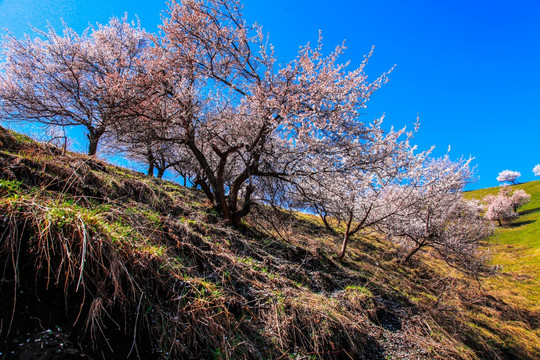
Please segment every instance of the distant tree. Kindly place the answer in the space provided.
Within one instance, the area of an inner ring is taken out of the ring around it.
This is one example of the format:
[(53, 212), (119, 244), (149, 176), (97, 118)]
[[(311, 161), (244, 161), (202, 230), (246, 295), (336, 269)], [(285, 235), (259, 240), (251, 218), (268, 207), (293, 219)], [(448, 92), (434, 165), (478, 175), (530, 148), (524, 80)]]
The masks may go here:
[(64, 127), (52, 125), (30, 124), (25, 129), (25, 133), (34, 139), (40, 142), (51, 144), (61, 149), (65, 153), (69, 147), (73, 145), (72, 141), (68, 137), (66, 133), (66, 128)]
[(188, 169), (192, 161), (192, 157), (185, 148), (174, 143), (170, 142), (162, 142), (157, 139), (153, 139), (149, 137), (144, 140), (140, 139), (136, 139), (131, 136), (136, 134), (125, 133), (121, 141), (116, 140), (106, 145), (114, 151), (120, 151), (127, 157), (147, 166), (147, 175), (151, 176), (155, 175), (158, 179), (162, 179), (166, 171), (170, 169), (177, 173), (183, 177), (188, 176), (187, 180), (189, 180), (189, 173)]
[(139, 26), (124, 19), (112, 18), (108, 24), (88, 28), (81, 36), (65, 25), (62, 35), (57, 33), (51, 26), (46, 33), (35, 29), (39, 37), (32, 39), (28, 36), (18, 39), (11, 35), (5, 36), (2, 44), (4, 60), (0, 74), (0, 112), (7, 120), (22, 121), (33, 121), (48, 125), (59, 126), (84, 126), (89, 141), (88, 154), (92, 156), (96, 153), (99, 141), (103, 135), (109, 132), (112, 124), (119, 120), (120, 109), (130, 105), (129, 99), (131, 95), (129, 83), (141, 69), (140, 59), (149, 45), (148, 36)]
[(514, 184), (516, 184), (516, 179), (521, 176), (520, 172), (508, 170), (503, 170), (505, 171), (500, 172), (498, 178), (497, 176), (497, 181), (502, 182), (508, 182)]
[(462, 269), (473, 271), (482, 267), (482, 261), (478, 262), (478, 248), (493, 232), (488, 222), (482, 220), (481, 214), (483, 207), (478, 201), (464, 200), (461, 193), (451, 193), (439, 194), (426, 199), (420, 190), (416, 195), (422, 197), (411, 209), (409, 215), (398, 220), (394, 219), (388, 223), (386, 230), (394, 240), (403, 245), (408, 250), (402, 261), (407, 262), (420, 250), (426, 248), (433, 248), (447, 262), (457, 265)]
[(518, 208), (525, 204), (529, 202), (531, 196), (521, 189), (516, 189), (512, 194), (510, 198), (510, 200), (512, 204), (514, 212), (517, 212)]
[(517, 193), (514, 197), (510, 192), (510, 188), (507, 186), (502, 186), (497, 195), (488, 195), (483, 199), (486, 204), (487, 202), (487, 210), (484, 217), (488, 220), (497, 221), (500, 227), (505, 222), (511, 221), (517, 218), (519, 215), (516, 211), (519, 206), (529, 201), (530, 195), (526, 194), (523, 190), (516, 190)]
[(534, 166), (533, 171), (534, 175), (536, 176), (540, 176), (540, 164), (536, 164), (538, 165)]
[(58, 147), (62, 148), (64, 154), (67, 151), (69, 140), (67, 136), (65, 127), (53, 126), (47, 126), (45, 134), (46, 138), (45, 140), (49, 143), (53, 144)]
[(484, 198), (484, 201), (488, 203), (488, 207), (485, 216), (486, 220), (494, 220), (498, 221), (500, 227), (503, 225), (503, 221), (510, 221), (516, 219), (519, 215), (513, 211), (513, 207), (511, 202), (509, 198), (497, 196), (489, 195)]
[(131, 121), (119, 122), (115, 124), (113, 134), (109, 138), (109, 142), (107, 145), (110, 151), (120, 151), (127, 157), (135, 160), (147, 166), (147, 175), (154, 176), (157, 169), (157, 178), (161, 179), (167, 169), (180, 170), (182, 166), (189, 167), (188, 163), (193, 162), (193, 157), (183, 145), (172, 141), (162, 139), (169, 138), (170, 134), (174, 127), (168, 128), (162, 124), (154, 123), (153, 126), (145, 126), (144, 119), (133, 114)]

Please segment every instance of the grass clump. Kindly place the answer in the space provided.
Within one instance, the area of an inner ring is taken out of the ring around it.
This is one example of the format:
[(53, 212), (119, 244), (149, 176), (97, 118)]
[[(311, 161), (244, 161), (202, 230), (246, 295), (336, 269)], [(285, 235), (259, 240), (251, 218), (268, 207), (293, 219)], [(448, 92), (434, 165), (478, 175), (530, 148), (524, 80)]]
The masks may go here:
[(17, 180), (12, 180), (0, 179), (0, 194), (5, 197), (10, 197), (14, 195), (19, 194), (22, 190), (22, 182)]

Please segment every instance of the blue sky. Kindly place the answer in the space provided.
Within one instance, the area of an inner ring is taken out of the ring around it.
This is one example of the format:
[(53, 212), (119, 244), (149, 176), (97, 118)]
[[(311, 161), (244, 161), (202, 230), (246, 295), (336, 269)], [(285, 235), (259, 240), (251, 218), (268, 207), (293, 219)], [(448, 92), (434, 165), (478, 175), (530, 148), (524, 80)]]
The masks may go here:
[[(351, 62), (351, 68), (358, 65), (374, 44), (375, 52), (366, 70), (373, 79), (396, 64), (388, 84), (374, 94), (366, 110), (365, 121), (385, 115), (385, 126), (412, 126), (418, 114), (422, 125), (414, 142), (423, 150), (435, 144), (437, 156), (444, 154), (450, 144), (452, 157), (473, 155), (480, 179), (471, 189), (497, 185), (496, 176), (502, 170), (509, 169), (522, 172), (521, 182), (533, 180), (532, 167), (540, 162), (539, 140), (540, 124), (540, 0), (468, 0), (441, 1), (427, 0), (350, 0), (335, 2), (316, 0), (245, 0), (244, 12), (248, 21), (260, 23), (276, 48), (277, 57), (284, 62), (294, 57), (301, 45), (316, 41), (320, 29), (328, 52), (345, 39), (348, 48), (342, 60)], [(31, 31), (28, 24), (43, 29), (48, 21), (57, 28), (61, 28), (60, 17), (79, 32), (90, 23), (105, 22), (112, 16), (121, 16), (127, 11), (130, 16), (137, 15), (147, 30), (155, 32), (160, 21), (160, 12), (166, 8), (165, 1), (117, 1), (0, 0), (0, 28), (6, 28), (18, 36)]]

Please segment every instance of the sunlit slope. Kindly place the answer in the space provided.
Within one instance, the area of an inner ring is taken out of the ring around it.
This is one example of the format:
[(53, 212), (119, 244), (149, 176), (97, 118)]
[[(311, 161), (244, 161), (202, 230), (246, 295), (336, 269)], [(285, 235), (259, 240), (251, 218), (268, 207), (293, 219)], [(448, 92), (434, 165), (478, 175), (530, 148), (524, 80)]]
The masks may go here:
[[(493, 263), (501, 266), (501, 276), (487, 282), (493, 290), (526, 308), (539, 310), (540, 306), (540, 180), (511, 186), (512, 190), (522, 189), (532, 196), (530, 202), (518, 209), (520, 216), (516, 221), (503, 227), (498, 227), (493, 238)], [(480, 199), (489, 194), (497, 194), (499, 187), (470, 191), (469, 196)]]

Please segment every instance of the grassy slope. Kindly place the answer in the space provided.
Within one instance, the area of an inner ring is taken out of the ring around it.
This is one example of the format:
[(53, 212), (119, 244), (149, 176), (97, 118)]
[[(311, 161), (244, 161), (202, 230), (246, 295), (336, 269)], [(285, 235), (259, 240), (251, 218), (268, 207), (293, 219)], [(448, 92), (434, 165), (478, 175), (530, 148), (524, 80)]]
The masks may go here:
[[(493, 252), (493, 263), (501, 267), (500, 275), (486, 280), (486, 286), (492, 295), (505, 300), (508, 303), (536, 314), (540, 313), (540, 180), (511, 186), (512, 190), (521, 188), (531, 195), (531, 201), (519, 209), (520, 217), (513, 223), (496, 229), (491, 247)], [(500, 188), (496, 187), (469, 192), (468, 196), (479, 199), (489, 194), (497, 194)], [(534, 332), (538, 338), (540, 334), (537, 327)]]
[[(220, 359), (353, 359), (528, 359), (540, 356), (536, 294), (538, 284), (513, 272), (487, 281), (484, 288), (430, 256), (422, 255), (413, 264), (401, 265), (396, 260), (398, 252), (393, 245), (369, 233), (356, 238), (343, 262), (336, 259), (340, 238), (326, 231), (317, 218), (306, 214), (274, 213), (262, 207), (247, 219), (243, 229), (233, 230), (220, 223), (200, 193), (167, 182), (163, 182), (80, 155), (65, 154), (0, 128), (0, 215), (0, 263), (4, 268), (0, 294), (6, 300), (0, 308), (0, 351), (31, 354), (36, 343), (40, 354), (46, 341), (52, 353), (60, 351), (64, 355), (85, 353), (97, 358), (146, 357)], [(501, 238), (494, 261), (510, 266), (505, 245), (519, 246)], [(522, 254), (532, 254), (535, 247), (519, 248)], [(535, 209), (536, 196), (526, 209)], [(499, 231), (503, 235), (518, 228)], [(519, 227), (525, 230), (535, 222)]]
[[(520, 216), (518, 220), (509, 226), (498, 228), (495, 237), (496, 240), (495, 245), (496, 253), (494, 258), (494, 262), (502, 266), (504, 271), (529, 275), (537, 284), (540, 279), (540, 180), (511, 186), (511, 190), (520, 189), (525, 190), (531, 197), (530, 202), (526, 204), (519, 209)], [(470, 196), (480, 199), (489, 194), (497, 194), (499, 188), (490, 188), (475, 191), (470, 193)], [(538, 305), (540, 302), (540, 292), (537, 288), (536, 291), (531, 291), (529, 300), (534, 304)]]

